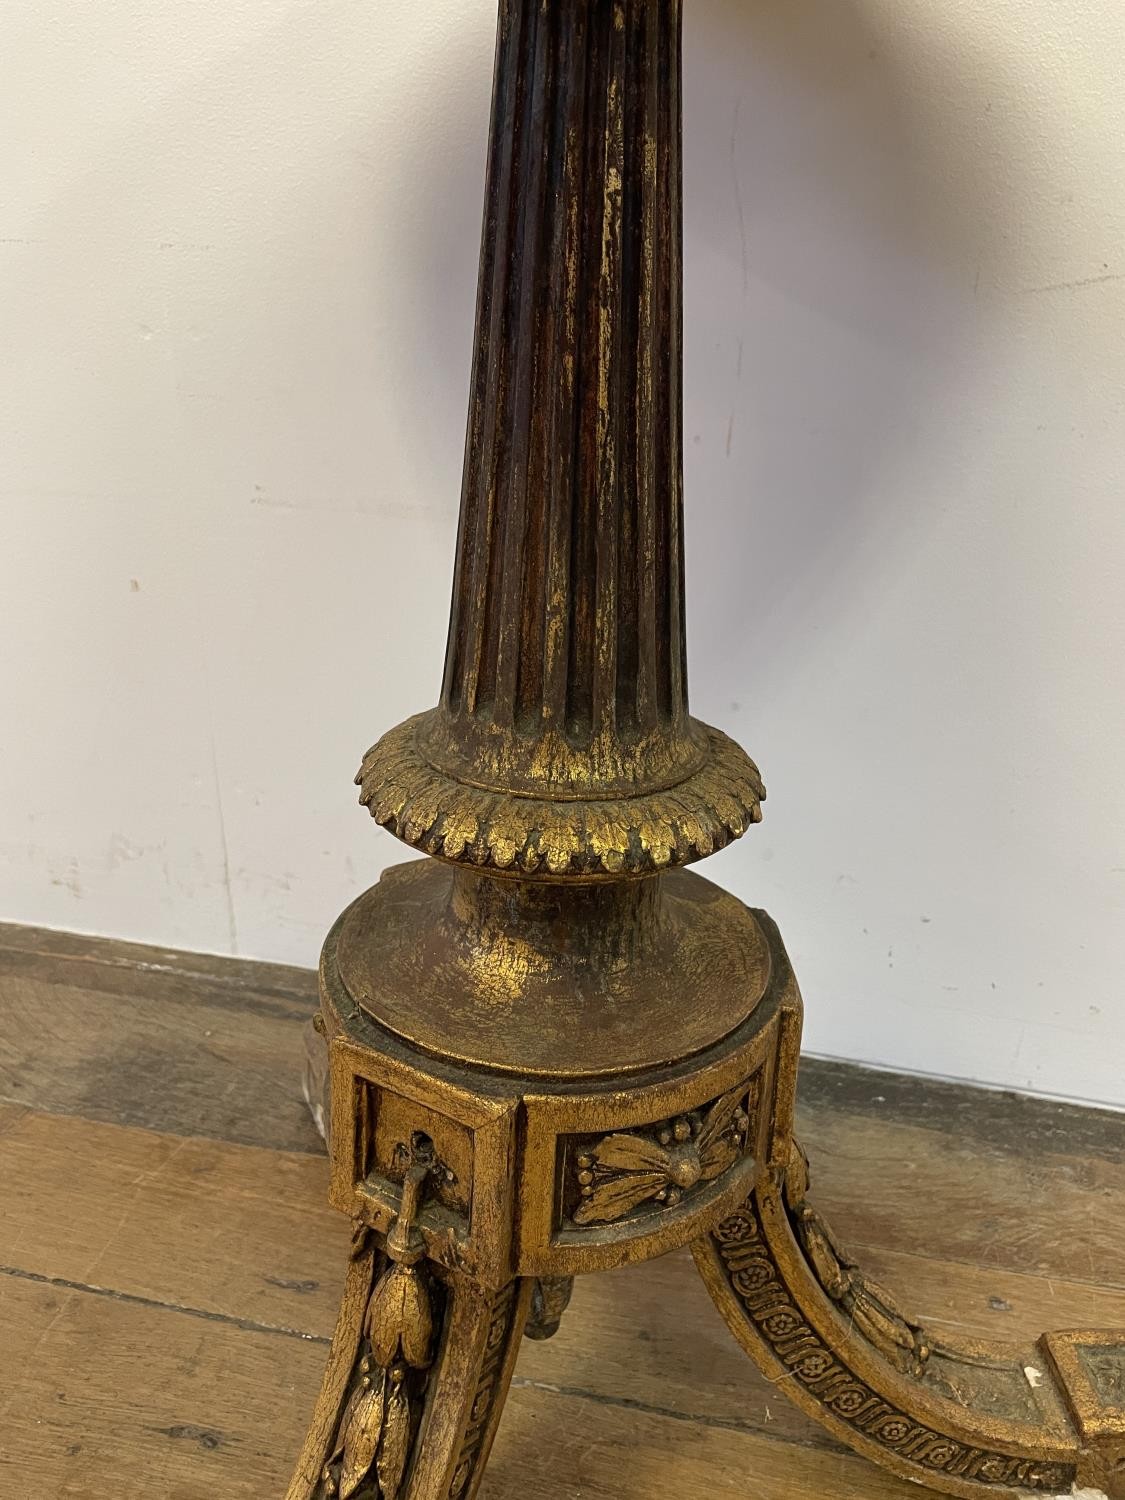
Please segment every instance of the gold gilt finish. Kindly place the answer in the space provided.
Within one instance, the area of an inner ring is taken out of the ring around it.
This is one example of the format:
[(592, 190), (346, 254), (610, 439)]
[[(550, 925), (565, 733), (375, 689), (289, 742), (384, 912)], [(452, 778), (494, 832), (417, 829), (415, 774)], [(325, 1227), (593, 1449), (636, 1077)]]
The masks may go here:
[(689, 1057), (734, 1030), (758, 1003), (769, 979), (769, 949), (751, 913), (733, 897), (699, 876), (679, 871), (621, 884), (585, 884), (569, 887), (502, 879), (429, 861), (394, 867), (345, 914), (338, 947), (339, 968), (352, 997), (390, 1029), (434, 1053), (529, 1076), (623, 1075)]
[(1026, 1348), (961, 1341), (925, 1328), (855, 1262), (810, 1201), (807, 1163), (791, 1136), (803, 1009), (774, 923), (686, 868), (759, 821), (764, 790), (755, 765), (730, 739), (689, 716), (684, 638), (681, 416), (680, 16), (677, 0), (501, 0), (465, 472), (445, 672), (438, 706), (388, 733), (364, 756), (357, 782), (374, 819), (430, 859), (397, 866), (340, 917), (324, 946), (317, 1027), (329, 1046), (331, 1200), (356, 1226), (343, 1301), (322, 1391), (287, 1500), (469, 1500), (482, 1477), (522, 1336), (549, 1337), (564, 1314), (573, 1278), (692, 1245), (702, 1275), (731, 1330), (771, 1380), (843, 1443), (926, 1487), (962, 1496), (1062, 1495), (1082, 1487), (1125, 1498), (1125, 1332), (1060, 1332)]

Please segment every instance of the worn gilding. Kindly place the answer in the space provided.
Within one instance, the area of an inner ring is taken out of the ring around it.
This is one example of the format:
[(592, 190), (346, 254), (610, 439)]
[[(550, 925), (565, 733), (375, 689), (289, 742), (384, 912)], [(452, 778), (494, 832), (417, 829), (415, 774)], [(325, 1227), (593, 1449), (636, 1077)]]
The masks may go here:
[(774, 923), (683, 867), (727, 845), (761, 817), (762, 780), (742, 749), (689, 715), (684, 631), (681, 376), (680, 16), (677, 0), (501, 0), (465, 469), (445, 666), (438, 705), (385, 734), (364, 757), (357, 781), (373, 819), (429, 858), (392, 869), (338, 920), (322, 951), (320, 1032), (330, 1045), (332, 1202), (355, 1221), (354, 1251), (327, 1376), (288, 1500), (471, 1500), (479, 1485), (525, 1325), (541, 1338), (559, 1326), (573, 1276), (625, 1265), (694, 1242), (702, 1275), (733, 1331), (773, 1383), (841, 1441), (913, 1482), (959, 1496), (1046, 1496), (1084, 1487), (1125, 1498), (1125, 1333), (1064, 1332), (1027, 1347), (968, 1341), (926, 1327), (860, 1266), (810, 1201), (807, 1164), (791, 1138), (803, 1007)]

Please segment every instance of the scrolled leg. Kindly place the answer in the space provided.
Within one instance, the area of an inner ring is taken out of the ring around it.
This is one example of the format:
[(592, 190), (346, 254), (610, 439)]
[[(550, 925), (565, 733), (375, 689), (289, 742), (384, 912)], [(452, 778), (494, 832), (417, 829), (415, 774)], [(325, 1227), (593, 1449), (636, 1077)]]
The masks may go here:
[(1121, 1500), (1125, 1485), (1125, 1333), (1052, 1333), (1029, 1347), (933, 1337), (843, 1249), (808, 1197), (808, 1162), (795, 1144), (786, 1169), (767, 1175), (739, 1208), (724, 1217), (693, 1251), (709, 1290), (735, 1336), (770, 1380), (847, 1445), (911, 1481), (953, 1495), (1067, 1495), (1085, 1488)]

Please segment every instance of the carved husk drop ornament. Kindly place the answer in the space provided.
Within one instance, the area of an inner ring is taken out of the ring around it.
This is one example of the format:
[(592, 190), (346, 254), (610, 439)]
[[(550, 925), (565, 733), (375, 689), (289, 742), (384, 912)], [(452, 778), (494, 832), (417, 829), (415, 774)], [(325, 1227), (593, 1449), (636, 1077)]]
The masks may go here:
[(377, 822), (428, 858), (394, 867), (339, 918), (323, 948), (317, 1032), (328, 1052), (332, 1202), (356, 1224), (343, 1301), (320, 1397), (288, 1500), (467, 1500), (479, 1485), (523, 1333), (549, 1337), (564, 1314), (572, 1279), (689, 1245), (729, 1327), (769, 1379), (841, 1441), (910, 1480), (955, 1496), (1062, 1494), (1078, 1483), (1125, 1496), (1125, 1333), (1058, 1333), (1024, 1348), (930, 1335), (855, 1263), (808, 1200), (808, 1168), (791, 1132), (803, 1007), (775, 924), (687, 868), (759, 821), (764, 790), (755, 764), (728, 737), (690, 717), (685, 656), (682, 480), (680, 15), (677, 0), (501, 0), (464, 480), (445, 671), (437, 706), (385, 734), (362, 759), (359, 795)]

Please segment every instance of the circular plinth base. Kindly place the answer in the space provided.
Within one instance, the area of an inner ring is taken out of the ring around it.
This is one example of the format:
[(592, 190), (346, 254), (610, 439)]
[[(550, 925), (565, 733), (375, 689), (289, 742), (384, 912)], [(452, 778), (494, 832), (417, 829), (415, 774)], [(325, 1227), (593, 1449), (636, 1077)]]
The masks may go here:
[(730, 1034), (758, 1006), (770, 980), (770, 950), (754, 914), (734, 897), (697, 875), (679, 870), (660, 877), (659, 897), (627, 952), (592, 952), (587, 942), (573, 940), (558, 921), (495, 928), (467, 920), (456, 910), (453, 869), (427, 860), (395, 867), (354, 903), (343, 918), (338, 947), (339, 976), (350, 995), (373, 1018), (403, 1038), (440, 1057), (523, 1076), (578, 1077), (637, 1072), (686, 1059)]

